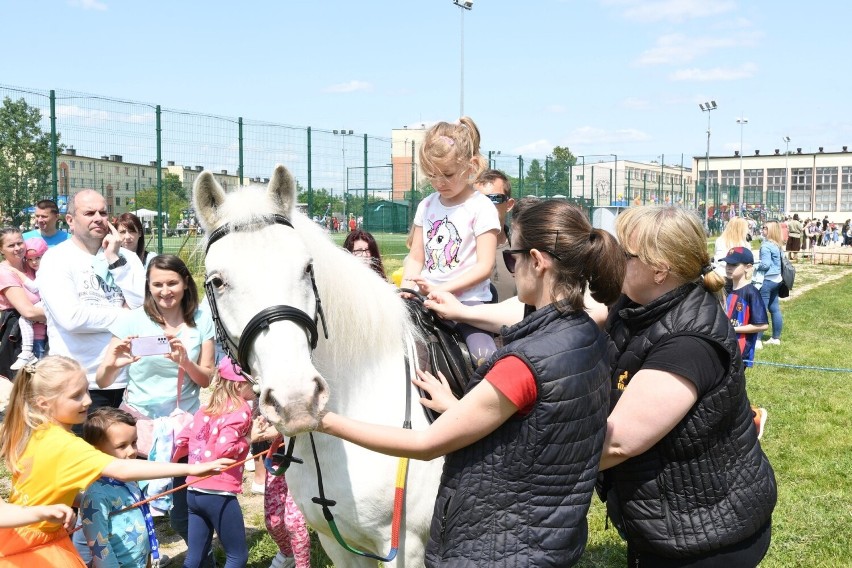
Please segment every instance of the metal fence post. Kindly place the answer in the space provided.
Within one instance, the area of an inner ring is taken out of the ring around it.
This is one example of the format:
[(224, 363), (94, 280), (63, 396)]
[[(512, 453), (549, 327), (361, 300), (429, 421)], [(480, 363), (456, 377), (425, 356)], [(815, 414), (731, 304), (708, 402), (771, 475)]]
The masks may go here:
[(163, 244), (162, 217), (163, 213), (162, 208), (162, 173), (161, 164), (162, 158), (161, 154), (162, 150), (161, 108), (160, 105), (156, 105), (156, 137), (157, 169), (157, 197), (158, 223), (161, 227), (156, 227), (158, 236), (157, 241), (157, 250), (158, 254), (163, 254)]
[(408, 224), (410, 227), (413, 223), (413, 219), (415, 214), (415, 189), (416, 185), (415, 166), (415, 141), (412, 139), (411, 146), (411, 188), (410, 199), (411, 207), (410, 205)]
[(519, 196), (523, 196), (524, 189), (523, 166), (523, 157), (518, 155), (519, 167)]
[[(366, 133), (363, 135), (364, 145), (364, 195), (363, 216), (366, 220), (368, 197), (368, 170), (369, 172), (368, 163), (368, 137)], [(391, 177), (392, 179), (392, 172)]]
[(56, 99), (54, 90), (50, 90), (50, 115), (51, 137), (51, 161), (52, 183), (52, 189), (53, 201), (57, 203), (58, 195), (58, 173), (57, 160), (58, 162), (56, 123), (56, 114), (55, 103)]
[(307, 211), (310, 219), (314, 219), (313, 208), (312, 172), (312, 151), (311, 140), (312, 132), (311, 127), (307, 127)]
[(238, 146), (239, 150), (238, 161), (238, 169), (239, 181), (241, 187), (244, 183), (244, 151), (243, 122), (243, 118), (238, 116)]

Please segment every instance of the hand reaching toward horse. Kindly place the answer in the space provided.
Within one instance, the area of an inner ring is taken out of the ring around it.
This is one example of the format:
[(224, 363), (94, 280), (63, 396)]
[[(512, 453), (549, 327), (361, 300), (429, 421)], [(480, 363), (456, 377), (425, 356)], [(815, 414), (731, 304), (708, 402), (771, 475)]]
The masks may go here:
[(433, 311), (443, 319), (456, 320), (461, 319), (465, 309), (467, 306), (461, 303), (453, 293), (444, 291), (433, 290), (424, 302), (424, 307)]
[(420, 400), (421, 404), (439, 413), (442, 413), (452, 406), (458, 403), (458, 399), (455, 398), (446, 379), (442, 373), (438, 372), (438, 378), (425, 371), (417, 370), (418, 378), (411, 379), (414, 384), (430, 395), (431, 399), (423, 397)]

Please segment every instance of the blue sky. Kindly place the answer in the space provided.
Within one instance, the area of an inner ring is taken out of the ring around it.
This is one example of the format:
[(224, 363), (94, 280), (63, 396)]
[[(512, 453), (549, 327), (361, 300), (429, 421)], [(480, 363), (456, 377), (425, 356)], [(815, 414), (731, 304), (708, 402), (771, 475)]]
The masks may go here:
[[(707, 117), (698, 103), (713, 99), (711, 155), (729, 155), (740, 146), (739, 115), (749, 118), (742, 135), (745, 154), (784, 149), (783, 136), (791, 136), (790, 149), (838, 151), (842, 145), (852, 146), (849, 46), (850, 3), (716, 0), (475, 0), (472, 10), (464, 13), (465, 112), (480, 124), (484, 149), (541, 158), (556, 145), (568, 146), (576, 155), (617, 154), (620, 159), (651, 161), (664, 154), (668, 164), (705, 153)], [(64, 0), (0, 0), (4, 47), (0, 62), (0, 84), (43, 89), (65, 89), (157, 104), (164, 107), (323, 129), (345, 128), (389, 138), (391, 128), (458, 118), (460, 106), (460, 10), (451, 0), (271, 2)]]

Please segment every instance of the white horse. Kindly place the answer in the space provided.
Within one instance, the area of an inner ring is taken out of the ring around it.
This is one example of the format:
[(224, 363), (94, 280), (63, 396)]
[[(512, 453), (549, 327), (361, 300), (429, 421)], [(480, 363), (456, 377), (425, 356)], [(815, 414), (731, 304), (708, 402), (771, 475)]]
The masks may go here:
[[(267, 188), (249, 186), (227, 195), (209, 172), (201, 173), (194, 186), (195, 209), (210, 242), (206, 257), (207, 280), (225, 332), (237, 342), (254, 315), (271, 306), (290, 306), (317, 320), (313, 276), (325, 314), (328, 338), (324, 339), (321, 325), (318, 343), (313, 351), (304, 323), (287, 319), (275, 321), (256, 333), (245, 358), (260, 389), (261, 411), (286, 436), (295, 436), (295, 453), (305, 464), (293, 464), (286, 473), (290, 491), (336, 567), (376, 566), (376, 561), (354, 555), (337, 544), (318, 506), (310, 501), (317, 494), (317, 479), (308, 433), (315, 430), (324, 409), (368, 422), (402, 426), (407, 389), (411, 393), (413, 429), (428, 427), (415, 390), (406, 378), (405, 339), (413, 333), (404, 304), (395, 291), (357, 258), (333, 243), (319, 226), (295, 210), (295, 184), (287, 168), (278, 165)], [(314, 434), (327, 497), (338, 502), (332, 509), (339, 531), (349, 545), (384, 556), (389, 551), (397, 460), (323, 434)], [(443, 460), (427, 462), (411, 461), (397, 559), (386, 566), (422, 566)], [(232, 229), (220, 238), (210, 234), (226, 225)], [(293, 227), (273, 220), (274, 215), (285, 216)]]

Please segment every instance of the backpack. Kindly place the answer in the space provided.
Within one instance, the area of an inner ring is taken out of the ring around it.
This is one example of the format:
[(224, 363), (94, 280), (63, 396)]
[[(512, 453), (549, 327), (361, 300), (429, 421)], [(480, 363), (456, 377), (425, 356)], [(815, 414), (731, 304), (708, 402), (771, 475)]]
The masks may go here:
[(795, 268), (786, 255), (782, 250), (781, 255), (781, 273), (782, 281), (778, 291), (779, 297), (784, 298), (788, 297), (790, 292), (794, 286), (796, 272)]

